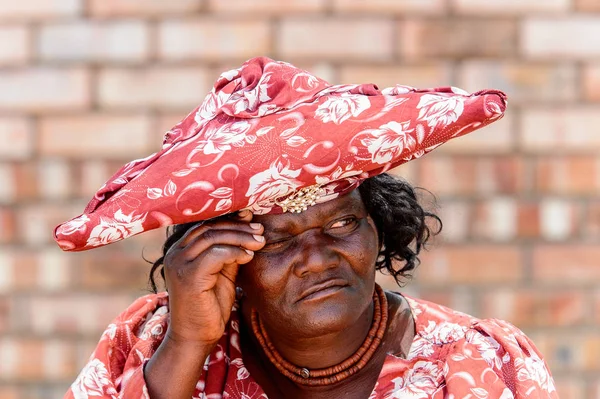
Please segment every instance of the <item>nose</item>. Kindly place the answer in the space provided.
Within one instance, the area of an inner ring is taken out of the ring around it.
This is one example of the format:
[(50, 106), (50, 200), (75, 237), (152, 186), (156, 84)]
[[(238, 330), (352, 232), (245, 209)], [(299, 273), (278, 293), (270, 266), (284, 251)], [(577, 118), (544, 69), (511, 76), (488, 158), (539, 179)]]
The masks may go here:
[(293, 271), (297, 277), (304, 277), (311, 273), (320, 273), (329, 269), (337, 267), (340, 259), (338, 254), (335, 250), (331, 237), (325, 235), (315, 229), (305, 232), (299, 237), (299, 244), (295, 252), (293, 267)]

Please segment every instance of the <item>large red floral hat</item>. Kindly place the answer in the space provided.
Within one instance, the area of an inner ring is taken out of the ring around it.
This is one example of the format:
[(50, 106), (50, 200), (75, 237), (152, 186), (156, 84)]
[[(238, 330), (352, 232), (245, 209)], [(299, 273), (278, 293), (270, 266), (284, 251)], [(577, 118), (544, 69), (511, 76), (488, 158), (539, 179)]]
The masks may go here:
[(501, 118), (506, 108), (506, 96), (501, 91), (485, 90), (472, 94), (450, 87), (422, 90), (400, 85), (380, 90), (373, 84), (333, 85), (289, 64), (262, 57), (249, 60), (241, 68), (223, 73), (201, 105), (167, 133), (161, 150), (143, 159), (135, 160), (125, 165), (101, 187), (80, 216), (58, 226), (55, 230), (55, 240), (64, 251), (80, 251), (112, 243), (136, 234), (163, 226), (203, 220), (247, 208), (256, 214), (301, 211), (312, 204), (330, 200), (357, 187), (363, 180), (421, 156), (447, 141), (473, 131)]

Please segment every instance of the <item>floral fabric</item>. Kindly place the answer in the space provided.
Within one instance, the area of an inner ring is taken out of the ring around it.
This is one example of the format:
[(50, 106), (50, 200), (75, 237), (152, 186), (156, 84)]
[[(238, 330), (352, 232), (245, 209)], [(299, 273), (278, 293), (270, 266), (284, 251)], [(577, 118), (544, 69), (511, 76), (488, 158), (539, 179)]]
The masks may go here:
[(447, 141), (478, 129), (501, 118), (506, 108), (506, 96), (501, 91), (487, 90), (472, 94), (450, 87), (420, 90), (400, 85), (380, 90), (373, 84), (351, 85), (333, 85), (289, 64), (262, 57), (249, 60), (241, 68), (223, 73), (201, 105), (167, 133), (160, 151), (147, 157), (126, 164), (100, 188), (81, 215), (58, 226), (53, 233), (58, 244), (64, 251), (80, 251), (108, 244), (162, 226), (202, 220), (248, 208), (255, 214), (282, 212), (278, 202), (304, 186), (321, 185), (324, 193), (317, 202), (324, 202), (353, 189), (363, 180), (425, 154)]
[[(448, 399), (544, 399), (558, 398), (552, 378), (544, 361), (532, 342), (518, 329), (506, 322), (494, 319), (481, 320), (426, 301), (406, 297), (410, 305), (415, 322), (416, 333), (406, 360), (388, 353), (377, 382), (369, 398)], [(149, 399), (142, 368), (162, 341), (168, 323), (167, 294), (161, 293), (140, 298), (108, 326), (92, 356), (66, 395), (65, 399)], [(234, 308), (225, 334), (206, 361), (203, 375), (197, 385), (194, 399), (267, 399), (266, 395), (245, 368), (240, 347), (238, 315)]]

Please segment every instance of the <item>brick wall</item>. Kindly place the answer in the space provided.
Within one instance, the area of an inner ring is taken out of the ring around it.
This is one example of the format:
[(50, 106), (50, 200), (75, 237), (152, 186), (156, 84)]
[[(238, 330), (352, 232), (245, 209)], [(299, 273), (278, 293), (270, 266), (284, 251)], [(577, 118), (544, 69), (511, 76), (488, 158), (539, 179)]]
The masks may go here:
[(427, 255), (408, 292), (484, 317), (500, 317), (514, 322), (534, 338), (552, 367), (562, 399), (600, 399), (600, 137), (600, 0), (204, 0), (0, 0), (0, 399), (60, 397), (87, 358), (105, 325), (133, 299), (145, 292), (148, 267), (141, 257), (156, 258), (164, 232), (155, 232), (88, 253), (63, 254), (50, 239), (53, 226), (79, 213), (94, 191), (124, 162), (159, 149), (162, 133), (199, 103), (220, 71), (240, 65), (246, 58), (262, 54), (296, 63), (335, 83), (375, 82), (383, 87), (397, 82), (422, 87), (451, 84), (472, 91), (487, 87), (503, 88), (511, 98), (507, 117), (498, 124), (440, 148), (435, 154), (401, 168), (397, 172), (437, 194), (446, 232)]

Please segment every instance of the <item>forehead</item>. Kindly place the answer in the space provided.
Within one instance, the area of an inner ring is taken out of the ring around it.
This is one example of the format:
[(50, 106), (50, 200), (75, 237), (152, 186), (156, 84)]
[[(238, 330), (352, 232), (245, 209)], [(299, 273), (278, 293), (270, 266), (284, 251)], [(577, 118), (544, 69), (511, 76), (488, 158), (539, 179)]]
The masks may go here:
[(300, 213), (286, 213), (274, 215), (269, 214), (265, 215), (256, 215), (252, 220), (263, 224), (266, 232), (267, 230), (275, 231), (291, 229), (297, 226), (304, 225), (313, 225), (317, 223), (322, 224), (338, 216), (351, 213), (362, 215), (366, 213), (365, 207), (358, 190), (354, 190), (350, 193), (327, 202), (310, 206), (307, 210)]

